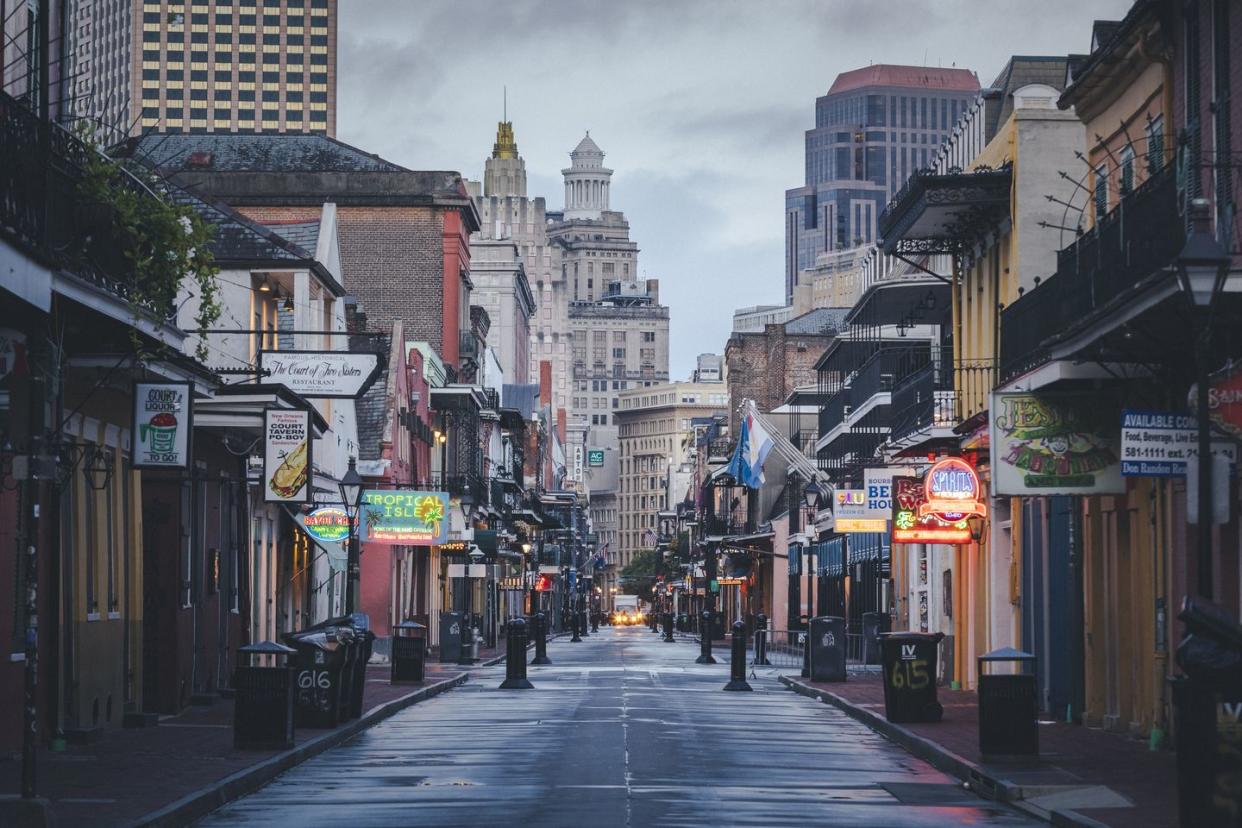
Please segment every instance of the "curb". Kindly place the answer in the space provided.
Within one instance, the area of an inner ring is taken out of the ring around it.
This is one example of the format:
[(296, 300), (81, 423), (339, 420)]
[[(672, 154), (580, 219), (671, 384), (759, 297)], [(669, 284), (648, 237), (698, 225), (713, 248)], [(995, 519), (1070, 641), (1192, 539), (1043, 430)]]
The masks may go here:
[(1024, 793), (1021, 785), (997, 776), (937, 743), (890, 722), (881, 715), (856, 705), (837, 694), (805, 684), (798, 678), (781, 675), (778, 680), (796, 693), (817, 700), (835, 707), (939, 770), (955, 776), (968, 784), (973, 791), (984, 798), (1009, 804), (1026, 814), (1040, 819), (1060, 828), (1107, 828), (1102, 823), (1071, 810), (1047, 811), (1024, 801)]
[(349, 740), (361, 732), (418, 702), (431, 698), (466, 682), (470, 674), (462, 673), (453, 678), (440, 681), (370, 709), (358, 719), (263, 761), (234, 773), (135, 820), (134, 825), (158, 827), (186, 825), (237, 799), (255, 791), (282, 773), (329, 749)]

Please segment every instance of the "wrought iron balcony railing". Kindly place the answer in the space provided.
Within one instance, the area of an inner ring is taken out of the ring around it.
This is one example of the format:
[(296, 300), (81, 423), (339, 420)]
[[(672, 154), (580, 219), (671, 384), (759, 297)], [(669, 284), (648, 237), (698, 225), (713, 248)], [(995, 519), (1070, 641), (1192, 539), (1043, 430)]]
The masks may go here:
[(1116, 208), (1101, 219), (1095, 227), (1058, 253), (1057, 272), (1005, 308), (1001, 314), (1001, 376), (1005, 381), (1041, 365), (1049, 357), (1046, 345), (1050, 337), (1078, 328), (1088, 320), (1093, 320), (1093, 329), (1101, 336), (1111, 328), (1095, 316), (1121, 296), (1135, 292), (1140, 282), (1168, 267), (1185, 244), (1184, 220), (1178, 213), (1175, 169), (1170, 165), (1159, 171), (1132, 192), (1123, 197)]

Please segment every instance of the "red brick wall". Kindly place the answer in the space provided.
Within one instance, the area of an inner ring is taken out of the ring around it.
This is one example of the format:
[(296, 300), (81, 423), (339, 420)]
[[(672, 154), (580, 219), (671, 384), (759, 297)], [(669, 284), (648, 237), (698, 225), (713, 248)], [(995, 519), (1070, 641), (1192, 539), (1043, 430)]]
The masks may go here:
[(816, 384), (815, 363), (834, 339), (830, 336), (802, 335), (788, 336), (781, 325), (769, 325), (763, 334), (753, 333), (732, 335), (726, 346), (725, 355), (728, 373), (727, 384), (731, 402), (730, 419), (730, 434), (737, 434), (738, 404), (745, 398), (755, 400), (761, 411), (768, 411), (780, 405), (795, 387)]

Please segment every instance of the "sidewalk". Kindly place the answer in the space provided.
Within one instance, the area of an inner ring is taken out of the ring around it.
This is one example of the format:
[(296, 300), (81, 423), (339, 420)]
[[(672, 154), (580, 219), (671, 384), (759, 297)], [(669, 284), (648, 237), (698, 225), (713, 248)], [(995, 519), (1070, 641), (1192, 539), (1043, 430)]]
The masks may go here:
[[(331, 730), (300, 728), (295, 732), (295, 747), (285, 751), (238, 751), (233, 748), (233, 700), (222, 697), (208, 706), (192, 706), (178, 715), (162, 717), (157, 727), (109, 730), (99, 742), (70, 745), (61, 753), (40, 749), (37, 766), (38, 794), (47, 800), (53, 825), (184, 825), (222, 804), (259, 787), (283, 771), (343, 741), (400, 710), (465, 682), (471, 668), (429, 660), (423, 685), (390, 685), (388, 664), (368, 664), (363, 716)], [(18, 794), (22, 769), (19, 760), (0, 762), (0, 794)], [(480, 667), (501, 660), (494, 649), (480, 651)]]
[(1040, 722), (1040, 762), (985, 762), (979, 753), (976, 693), (939, 688), (939, 699), (945, 710), (941, 723), (891, 725), (884, 717), (883, 682), (878, 672), (851, 672), (846, 683), (811, 682), (794, 674), (779, 677), (795, 691), (836, 706), (940, 769), (963, 779), (982, 795), (1012, 802), (1017, 806), (1056, 825), (1089, 826), (1109, 825), (1130, 828), (1168, 828), (1177, 824), (1175, 756), (1171, 751), (1150, 751), (1146, 743), (1101, 730), (1054, 722)]

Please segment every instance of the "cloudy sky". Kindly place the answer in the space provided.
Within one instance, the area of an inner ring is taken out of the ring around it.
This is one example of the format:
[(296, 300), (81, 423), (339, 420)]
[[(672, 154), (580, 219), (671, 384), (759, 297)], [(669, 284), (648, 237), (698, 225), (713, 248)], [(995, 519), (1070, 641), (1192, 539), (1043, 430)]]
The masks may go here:
[(1131, 1), (1127, 0), (763, 0), (340, 0), (338, 137), (413, 169), (450, 169), (480, 179), (502, 114), (502, 88), (508, 86), (509, 115), (528, 171), (530, 196), (545, 195), (550, 210), (564, 206), (560, 170), (569, 164), (568, 154), (588, 128), (614, 171), (611, 207), (625, 212), (640, 250), (641, 276), (660, 279), (662, 299), (671, 309), (671, 375), (686, 377), (698, 352), (724, 350), (734, 308), (783, 301), (783, 190), (803, 183), (803, 131), (813, 126), (814, 99), (827, 91), (837, 73), (875, 62), (970, 68), (988, 85), (1011, 54), (1062, 54), (1088, 51), (1092, 19), (1120, 19)]

